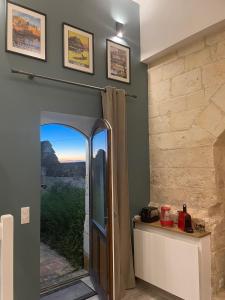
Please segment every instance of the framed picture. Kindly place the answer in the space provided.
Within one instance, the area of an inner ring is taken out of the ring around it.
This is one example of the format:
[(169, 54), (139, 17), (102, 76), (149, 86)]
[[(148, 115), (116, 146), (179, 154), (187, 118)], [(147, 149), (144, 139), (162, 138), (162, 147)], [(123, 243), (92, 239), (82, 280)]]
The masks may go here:
[(107, 40), (107, 78), (110, 79), (126, 83), (130, 83), (130, 68), (131, 70), (130, 63), (130, 48), (126, 46), (117, 43), (110, 40)]
[(65, 23), (63, 23), (63, 57), (64, 67), (67, 68), (87, 73), (94, 74), (94, 34)]
[(7, 2), (7, 22), (6, 31), (7, 29), (6, 38), (6, 51), (15, 53), (46, 61), (46, 15), (41, 13), (19, 5), (15, 4), (11, 2)]

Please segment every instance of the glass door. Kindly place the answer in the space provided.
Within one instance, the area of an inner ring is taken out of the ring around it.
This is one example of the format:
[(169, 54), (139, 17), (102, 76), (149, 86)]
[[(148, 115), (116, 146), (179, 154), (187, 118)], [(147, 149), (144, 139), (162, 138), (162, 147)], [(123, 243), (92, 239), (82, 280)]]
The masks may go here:
[(109, 127), (105, 121), (99, 120), (96, 125), (91, 138), (91, 145), (90, 184), (91, 189), (90, 192), (90, 241), (91, 257), (90, 274), (96, 289), (101, 299), (112, 299), (113, 289), (112, 246), (112, 208), (111, 185), (111, 178), (110, 174), (111, 170), (110, 161), (110, 145), (111, 133)]

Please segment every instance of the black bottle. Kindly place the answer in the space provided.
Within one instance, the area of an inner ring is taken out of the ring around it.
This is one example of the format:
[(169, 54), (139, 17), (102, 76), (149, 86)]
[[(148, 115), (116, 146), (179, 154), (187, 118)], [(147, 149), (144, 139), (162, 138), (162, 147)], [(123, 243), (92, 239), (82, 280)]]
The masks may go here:
[(191, 215), (187, 213), (187, 207), (185, 203), (183, 206), (183, 211), (185, 214), (185, 226), (184, 231), (188, 233), (193, 233), (192, 220)]

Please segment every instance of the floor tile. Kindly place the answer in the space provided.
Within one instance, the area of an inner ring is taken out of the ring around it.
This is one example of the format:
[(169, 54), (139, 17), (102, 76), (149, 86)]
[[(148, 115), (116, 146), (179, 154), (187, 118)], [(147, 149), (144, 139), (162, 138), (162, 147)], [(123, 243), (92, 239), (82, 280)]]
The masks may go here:
[(122, 300), (168, 300), (181, 300), (181, 298), (179, 298), (168, 293), (143, 281), (139, 280), (137, 280), (136, 288), (135, 289), (127, 290), (125, 295), (123, 299)]

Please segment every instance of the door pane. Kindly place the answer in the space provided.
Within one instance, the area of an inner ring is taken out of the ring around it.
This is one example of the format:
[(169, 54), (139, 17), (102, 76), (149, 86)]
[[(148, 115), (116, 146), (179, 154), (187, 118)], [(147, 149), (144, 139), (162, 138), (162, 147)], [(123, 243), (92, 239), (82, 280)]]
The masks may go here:
[(98, 224), (104, 229), (107, 221), (106, 216), (107, 218), (106, 195), (106, 172), (107, 150), (107, 134), (108, 134), (106, 129), (99, 131), (93, 136), (92, 145), (92, 173), (93, 203), (93, 217), (94, 221)]

